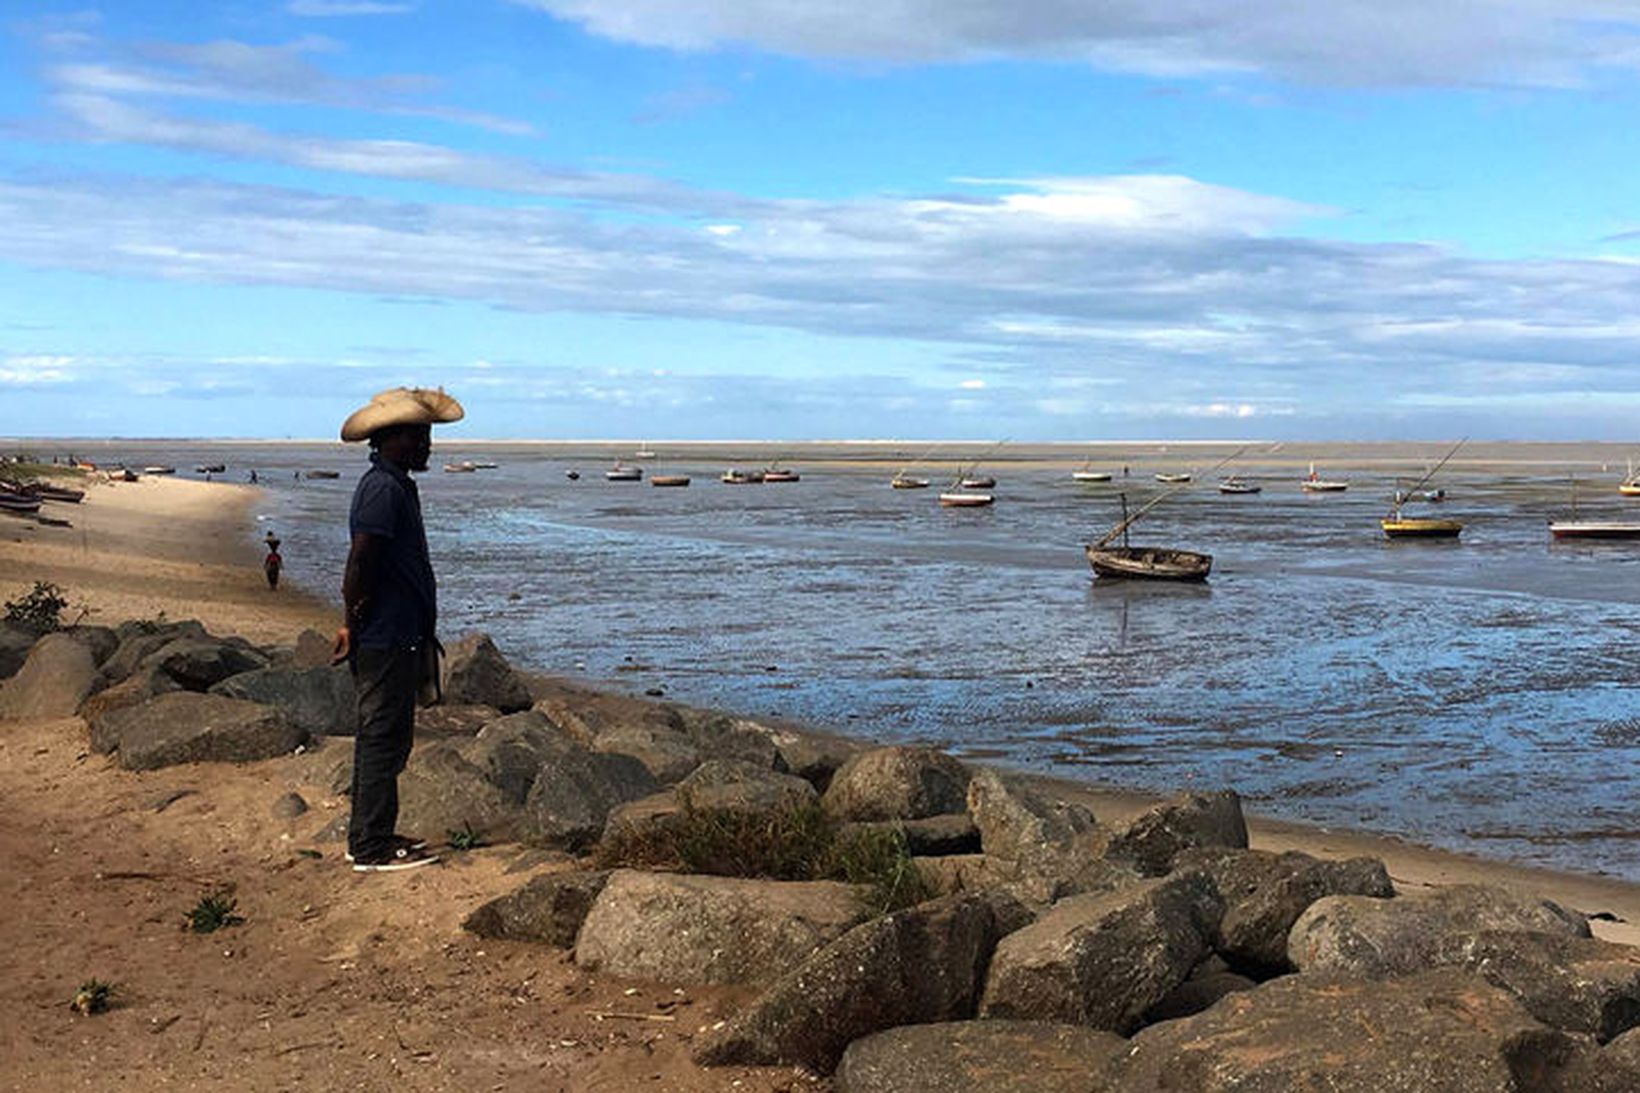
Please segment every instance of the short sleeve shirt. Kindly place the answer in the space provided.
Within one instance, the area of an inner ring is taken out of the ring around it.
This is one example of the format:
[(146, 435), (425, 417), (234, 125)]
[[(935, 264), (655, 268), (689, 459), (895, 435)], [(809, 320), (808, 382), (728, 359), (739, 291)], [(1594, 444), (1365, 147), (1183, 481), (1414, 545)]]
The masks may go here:
[(361, 628), (353, 638), (361, 648), (393, 648), (418, 644), (433, 636), (436, 622), (436, 591), (416, 484), (408, 473), (377, 452), (371, 452), (371, 467), (361, 478), (353, 495), (349, 522), (351, 535), (365, 533), (384, 540), (375, 586), (366, 590), (366, 614)]

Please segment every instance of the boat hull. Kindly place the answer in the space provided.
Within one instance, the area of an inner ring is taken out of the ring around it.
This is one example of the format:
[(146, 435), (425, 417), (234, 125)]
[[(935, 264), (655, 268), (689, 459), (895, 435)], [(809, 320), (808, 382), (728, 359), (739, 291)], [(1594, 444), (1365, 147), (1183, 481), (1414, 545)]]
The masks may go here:
[(655, 475), (650, 480), (652, 487), (663, 488), (677, 488), (690, 486), (690, 476), (674, 475)]
[(1464, 525), (1459, 521), (1448, 519), (1424, 518), (1404, 518), (1385, 518), (1380, 521), (1384, 533), (1391, 539), (1412, 538), (1458, 538)]
[(1179, 581), (1204, 581), (1210, 573), (1212, 555), (1195, 552), (1147, 547), (1101, 547), (1090, 545), (1084, 549), (1096, 577), (1110, 579), (1133, 579)]
[(943, 507), (955, 507), (966, 508), (988, 506), (994, 504), (994, 497), (988, 494), (976, 493), (957, 493), (940, 493), (939, 498), (939, 504)]
[(1106, 472), (1087, 472), (1079, 471), (1071, 473), (1073, 481), (1089, 483), (1111, 482), (1113, 476)]
[(918, 478), (896, 478), (891, 480), (890, 486), (895, 489), (921, 489), (928, 488), (930, 484), (929, 480)]
[(1556, 539), (1634, 540), (1640, 538), (1640, 523), (1621, 522), (1551, 521), (1549, 527), (1552, 536)]

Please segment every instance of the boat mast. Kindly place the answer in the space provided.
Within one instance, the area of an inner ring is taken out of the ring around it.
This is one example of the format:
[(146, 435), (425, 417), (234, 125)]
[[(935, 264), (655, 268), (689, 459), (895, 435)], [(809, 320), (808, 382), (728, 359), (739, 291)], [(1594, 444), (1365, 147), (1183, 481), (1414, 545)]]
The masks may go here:
[[(1428, 469), (1422, 478), (1417, 481), (1414, 485), (1404, 492), (1406, 499), (1411, 500), (1414, 494), (1434, 476), (1456, 453), (1467, 441), (1467, 436), (1459, 440), (1434, 467)], [(1402, 503), (1394, 499), (1401, 491), (1393, 491), (1392, 496), (1392, 507), (1388, 519), (1398, 519)]]
[[(1103, 547), (1107, 545), (1119, 535), (1123, 536), (1124, 547), (1127, 543), (1127, 529), (1150, 509), (1169, 497), (1191, 486), (1192, 482), (1185, 482), (1163, 492), (1142, 506), (1129, 517), (1127, 511), (1125, 491), (1121, 496), (1124, 515), (1122, 521), (1095, 544), (1096, 547)], [(1217, 463), (1208, 473), (1211, 475), (1243, 454), (1247, 450), (1244, 446)]]

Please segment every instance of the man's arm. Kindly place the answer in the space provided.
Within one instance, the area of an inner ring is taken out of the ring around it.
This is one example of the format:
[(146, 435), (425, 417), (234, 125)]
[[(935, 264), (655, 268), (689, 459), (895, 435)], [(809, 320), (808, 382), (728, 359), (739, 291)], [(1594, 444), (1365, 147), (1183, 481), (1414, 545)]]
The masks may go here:
[(339, 663), (347, 659), (352, 650), (352, 633), (363, 626), (371, 607), (371, 595), (376, 587), (385, 540), (380, 536), (356, 531), (352, 536), (349, 554), (344, 572), (342, 591), (344, 603), (344, 622), (337, 632), (332, 652), (332, 663)]

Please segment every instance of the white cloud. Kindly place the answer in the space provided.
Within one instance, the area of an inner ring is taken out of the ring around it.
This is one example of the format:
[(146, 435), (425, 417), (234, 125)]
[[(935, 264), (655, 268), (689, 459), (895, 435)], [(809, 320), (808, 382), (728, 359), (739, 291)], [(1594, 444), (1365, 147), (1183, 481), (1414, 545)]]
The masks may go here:
[(987, 387), (986, 381), (981, 379), (968, 379), (960, 382), (958, 386), (962, 389), (967, 390), (981, 390)]
[(1578, 82), (1596, 65), (1633, 65), (1640, 9), (1632, 0), (1470, 0), (1464, 3), (1431, 4), (1421, 0), (1132, 0), (904, 0), (874, 7), (866, 17), (852, 0), (624, 0), (517, 0), (610, 39), (681, 50), (745, 46), (794, 56), (903, 62), (968, 62), (1002, 58), (1077, 60), (1110, 69), (1173, 77), (1253, 72), (1303, 83), (1378, 86), (1518, 85), (1562, 86)]
[(75, 357), (64, 355), (25, 355), (9, 356), (0, 361), (0, 386), (27, 387), (60, 385), (71, 381), (76, 377), (72, 367), (77, 362)]

